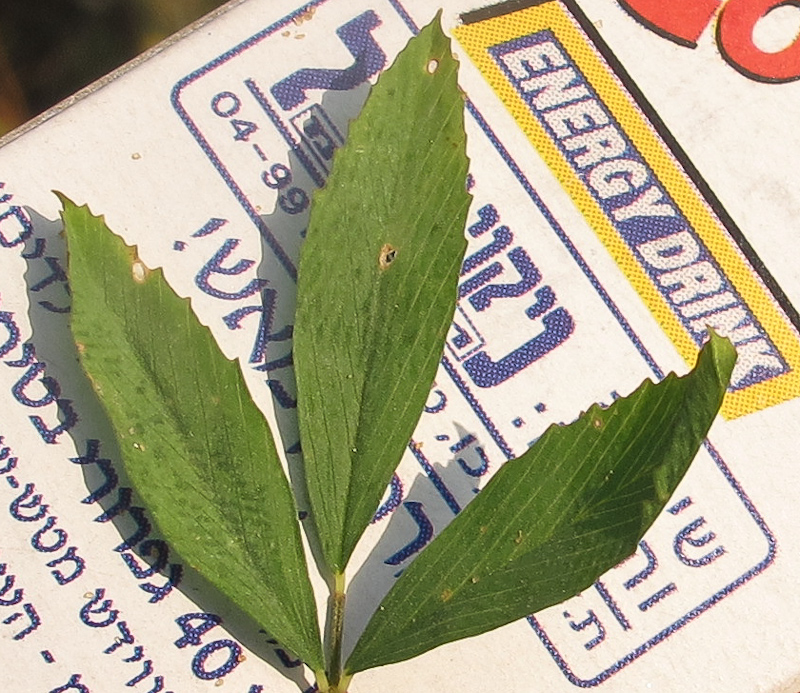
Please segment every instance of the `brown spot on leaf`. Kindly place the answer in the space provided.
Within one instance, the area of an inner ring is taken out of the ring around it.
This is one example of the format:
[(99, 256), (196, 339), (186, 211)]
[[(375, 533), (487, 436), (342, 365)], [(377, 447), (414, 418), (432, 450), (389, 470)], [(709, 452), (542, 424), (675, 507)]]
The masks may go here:
[(448, 601), (452, 598), (454, 593), (451, 589), (447, 588), (442, 592), (441, 597), (441, 601), (446, 602)]
[(517, 536), (514, 539), (514, 543), (518, 545), (522, 543), (524, 536), (522, 530), (518, 530)]
[(395, 261), (397, 254), (397, 250), (391, 245), (387, 243), (382, 246), (379, 257), (379, 265), (381, 270), (385, 270)]
[(134, 281), (140, 284), (144, 282), (149, 272), (148, 268), (137, 258), (132, 262), (132, 274)]

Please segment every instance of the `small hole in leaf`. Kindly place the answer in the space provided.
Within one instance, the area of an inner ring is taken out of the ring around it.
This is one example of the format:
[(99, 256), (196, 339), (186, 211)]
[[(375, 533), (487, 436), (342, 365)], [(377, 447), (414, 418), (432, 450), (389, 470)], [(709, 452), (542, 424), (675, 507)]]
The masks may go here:
[(430, 59), (426, 67), (428, 74), (434, 74), (437, 70), (439, 66), (439, 61), (435, 59)]
[(386, 269), (395, 261), (397, 254), (397, 250), (389, 244), (384, 244), (381, 249), (379, 259), (379, 265), (382, 270)]

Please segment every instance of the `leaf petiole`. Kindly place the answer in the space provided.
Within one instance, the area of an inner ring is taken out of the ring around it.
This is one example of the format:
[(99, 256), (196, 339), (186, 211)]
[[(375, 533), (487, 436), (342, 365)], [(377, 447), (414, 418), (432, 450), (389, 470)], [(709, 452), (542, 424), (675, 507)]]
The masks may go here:
[(326, 636), (327, 650), (326, 654), (328, 689), (331, 693), (343, 692), (347, 687), (341, 688), (342, 670), (342, 646), (346, 598), (345, 585), (345, 572), (336, 572), (333, 576), (333, 582), (328, 604), (328, 615), (326, 621)]

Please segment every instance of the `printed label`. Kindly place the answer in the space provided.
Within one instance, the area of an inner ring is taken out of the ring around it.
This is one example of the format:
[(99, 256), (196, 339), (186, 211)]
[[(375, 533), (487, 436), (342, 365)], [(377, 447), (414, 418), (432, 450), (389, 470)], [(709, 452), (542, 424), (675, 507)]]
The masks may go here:
[(750, 79), (771, 83), (782, 83), (800, 79), (800, 38), (795, 31), (794, 36), (788, 41), (784, 35), (784, 44), (768, 48), (758, 45), (754, 36), (757, 25), (777, 8), (797, 8), (796, 4), (778, 0), (674, 0), (668, 4), (657, 0), (620, 0), (620, 4), (638, 21), (651, 30), (684, 46), (696, 47), (698, 39), (714, 20), (717, 14), (714, 31), (721, 56), (735, 69)]
[(800, 343), (797, 330), (735, 240), (650, 121), (565, 5), (552, 0), (519, 12), (458, 27), (455, 32), (461, 44), (560, 181), (687, 363), (692, 365), (709, 326), (734, 341), (739, 356), (722, 414), (731, 419), (783, 402), (800, 394)]

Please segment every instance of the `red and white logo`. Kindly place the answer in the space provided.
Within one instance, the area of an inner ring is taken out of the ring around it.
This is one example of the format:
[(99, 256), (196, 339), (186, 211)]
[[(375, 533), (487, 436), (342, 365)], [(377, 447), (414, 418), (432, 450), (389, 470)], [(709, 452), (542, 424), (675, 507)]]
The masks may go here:
[(800, 11), (800, 3), (796, 0), (669, 0), (619, 0), (620, 4), (639, 22), (668, 39), (689, 47), (695, 47), (701, 34), (716, 18), (716, 40), (722, 56), (737, 70), (748, 77), (758, 81), (778, 83), (800, 79), (800, 35), (796, 36), (788, 45), (776, 51), (769, 51), (759, 47), (754, 40), (756, 25), (771, 12), (780, 7), (792, 7)]

